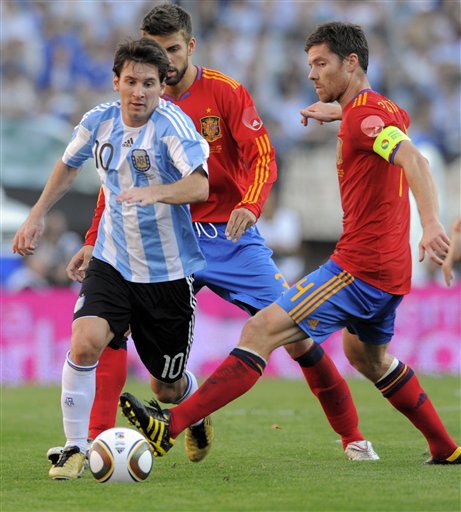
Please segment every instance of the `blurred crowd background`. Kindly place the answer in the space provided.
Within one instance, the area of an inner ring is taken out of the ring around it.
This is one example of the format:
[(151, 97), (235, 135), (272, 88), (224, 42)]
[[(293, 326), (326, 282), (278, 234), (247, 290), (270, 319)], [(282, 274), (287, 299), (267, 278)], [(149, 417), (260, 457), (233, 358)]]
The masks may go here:
[[(194, 63), (225, 72), (243, 83), (252, 95), (277, 151), (279, 179), (260, 225), (290, 282), (319, 264), (329, 253), (340, 232), (341, 216), (335, 172), (335, 151), (337, 124), (301, 126), (299, 109), (318, 100), (309, 79), (304, 45), (305, 37), (320, 23), (333, 20), (350, 21), (364, 26), (370, 45), (369, 79), (373, 87), (409, 111), (412, 118), (410, 134), (430, 161), (439, 186), (442, 217), (447, 229), (460, 210), (461, 126), (461, 4), (459, 0), (307, 1), (265, 1), (198, 0), (178, 2), (192, 14), (194, 32), (198, 42)], [(115, 99), (112, 89), (112, 61), (117, 44), (128, 37), (138, 37), (141, 18), (159, 1), (35, 1), (7, 0), (1, 2), (1, 93), (2, 283), (14, 289), (22, 289), (10, 276), (21, 264), (11, 257), (11, 236), (27, 214), (27, 207), (35, 202), (56, 160), (61, 154), (81, 115), (98, 103)], [(91, 219), (98, 189), (97, 173), (84, 169), (73, 192), (57, 205), (63, 215), (59, 225), (67, 239), (56, 260), (63, 262), (80, 242)], [(419, 265), (415, 271), (416, 282), (430, 279), (435, 269)], [(416, 224), (413, 235), (417, 241), (418, 229)]]

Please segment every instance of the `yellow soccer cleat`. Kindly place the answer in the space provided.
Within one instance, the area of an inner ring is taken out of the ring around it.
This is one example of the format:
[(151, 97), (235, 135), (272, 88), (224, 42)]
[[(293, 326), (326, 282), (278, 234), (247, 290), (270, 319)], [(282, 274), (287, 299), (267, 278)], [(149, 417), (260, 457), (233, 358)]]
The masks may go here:
[(54, 480), (70, 480), (80, 478), (83, 473), (85, 468), (86, 454), (81, 451), (77, 446), (72, 446), (64, 448), (56, 464), (53, 465), (49, 471), (49, 476)]
[(212, 424), (211, 417), (207, 416), (199, 425), (192, 426), (187, 428), (185, 434), (185, 448), (186, 454), (190, 461), (195, 462), (199, 462), (205, 458), (210, 450), (214, 437), (214, 428)]

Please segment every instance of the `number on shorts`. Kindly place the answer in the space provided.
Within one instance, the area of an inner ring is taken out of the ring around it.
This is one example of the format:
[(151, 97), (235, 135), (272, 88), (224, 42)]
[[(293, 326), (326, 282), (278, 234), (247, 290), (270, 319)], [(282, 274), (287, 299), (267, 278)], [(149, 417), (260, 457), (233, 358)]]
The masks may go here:
[(183, 366), (184, 357), (184, 353), (179, 353), (172, 358), (168, 355), (164, 355), (165, 361), (164, 369), (162, 373), (162, 379), (167, 377), (172, 380), (176, 378), (181, 373)]

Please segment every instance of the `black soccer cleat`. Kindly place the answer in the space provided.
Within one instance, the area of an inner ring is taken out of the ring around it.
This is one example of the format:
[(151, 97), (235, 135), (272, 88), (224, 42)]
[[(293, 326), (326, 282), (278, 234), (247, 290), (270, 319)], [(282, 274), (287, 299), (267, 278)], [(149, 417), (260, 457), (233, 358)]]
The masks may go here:
[(132, 424), (139, 430), (148, 441), (154, 456), (163, 456), (171, 449), (176, 441), (169, 436), (169, 412), (166, 410), (162, 410), (157, 401), (153, 399), (149, 401), (146, 406), (132, 394), (125, 392), (120, 397), (119, 404), (122, 410), (122, 413), (128, 420)]
[(444, 459), (440, 459), (432, 456), (432, 457), (425, 461), (425, 464), (430, 465), (442, 465), (461, 464), (461, 447), (458, 447), (448, 458)]

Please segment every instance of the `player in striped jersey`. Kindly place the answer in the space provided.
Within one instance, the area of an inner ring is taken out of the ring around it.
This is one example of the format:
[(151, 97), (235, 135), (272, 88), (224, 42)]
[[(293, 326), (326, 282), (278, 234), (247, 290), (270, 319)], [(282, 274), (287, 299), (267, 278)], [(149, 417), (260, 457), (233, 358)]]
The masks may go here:
[(67, 480), (82, 476), (86, 454), (89, 419), (95, 393), (96, 372), (99, 356), (110, 341), (122, 340), (127, 330), (131, 328), (139, 356), (150, 373), (167, 383), (174, 382), (184, 370), (192, 341), (196, 300), (193, 291), (193, 274), (203, 269), (206, 263), (194, 233), (188, 203), (206, 200), (209, 189), (207, 171), (208, 145), (196, 130), (191, 120), (176, 105), (161, 99), (169, 63), (163, 48), (154, 41), (145, 38), (119, 45), (114, 58), (114, 89), (119, 92), (119, 101), (99, 105), (84, 115), (62, 157), (57, 163), (38, 201), (13, 241), (13, 251), (25, 255), (33, 253), (42, 232), (45, 215), (70, 187), (79, 170), (87, 159), (94, 157), (105, 197), (105, 206), (93, 255), (75, 307), (70, 349), (63, 367), (61, 403), (66, 444), (57, 462), (52, 465), (49, 474), (52, 479)]
[(352, 365), (373, 383), (394, 408), (406, 416), (426, 439), (431, 456), (426, 464), (461, 464), (461, 450), (448, 433), (432, 403), (410, 367), (387, 352), (393, 335), (396, 310), (404, 295), (410, 292), (411, 262), (409, 235), (409, 187), (415, 196), (423, 229), (420, 245), (420, 261), (426, 254), (437, 264), (441, 265), (449, 249), (449, 240), (439, 220), (436, 188), (427, 161), (409, 139), (407, 131), (410, 122), (408, 114), (393, 102), (371, 89), (367, 76), (368, 44), (362, 29), (357, 25), (333, 22), (319, 26), (307, 39), (305, 49), (308, 55), (309, 75), (322, 102), (338, 101), (342, 109), (342, 121), (339, 131), (336, 157), (343, 216), (343, 232), (329, 261), (302, 279), (273, 304), (258, 313), (246, 323), (238, 346), (192, 397), (175, 407), (163, 412), (153, 400), (147, 408), (129, 393), (123, 393), (120, 400), (123, 412), (131, 422), (142, 428), (156, 449), (164, 453), (171, 447), (179, 433), (197, 418), (210, 414), (249, 390), (258, 380), (272, 351), (282, 345), (295, 342), (307, 335), (320, 344), (334, 332), (344, 330), (344, 350)]
[[(195, 223), (196, 235), (207, 262), (207, 268), (195, 274), (194, 286), (197, 292), (205, 285), (226, 300), (253, 314), (275, 301), (288, 287), (255, 225), (277, 174), (274, 150), (266, 130), (247, 91), (240, 83), (221, 72), (193, 65), (191, 60), (196, 46), (189, 14), (177, 5), (165, 4), (153, 8), (143, 19), (141, 29), (146, 37), (152, 37), (164, 47), (171, 59), (164, 98), (180, 106), (193, 120), (197, 129), (207, 140), (210, 146), (210, 194), (207, 202), (191, 204), (192, 219)], [(358, 428), (358, 416), (347, 384), (328, 355), (309, 339), (288, 346), (287, 350), (298, 363), (310, 387), (319, 400), (332, 427), (341, 437), (346, 456), (353, 460), (376, 460), (378, 456)], [(90, 425), (90, 438), (114, 425), (117, 400), (126, 379), (126, 352), (110, 345), (102, 357), (97, 371), (98, 387)], [(201, 461), (208, 452), (213, 435), (212, 427), (208, 418), (206, 422), (186, 430), (186, 453), (191, 461)], [(152, 388), (162, 402), (175, 403), (183, 400), (198, 387), (191, 374), (187, 373), (171, 387), (152, 378)], [(104, 204), (101, 193), (95, 218), (86, 238), (87, 247), (70, 263), (70, 274), (75, 280), (81, 278), (96, 238), (98, 217)]]

